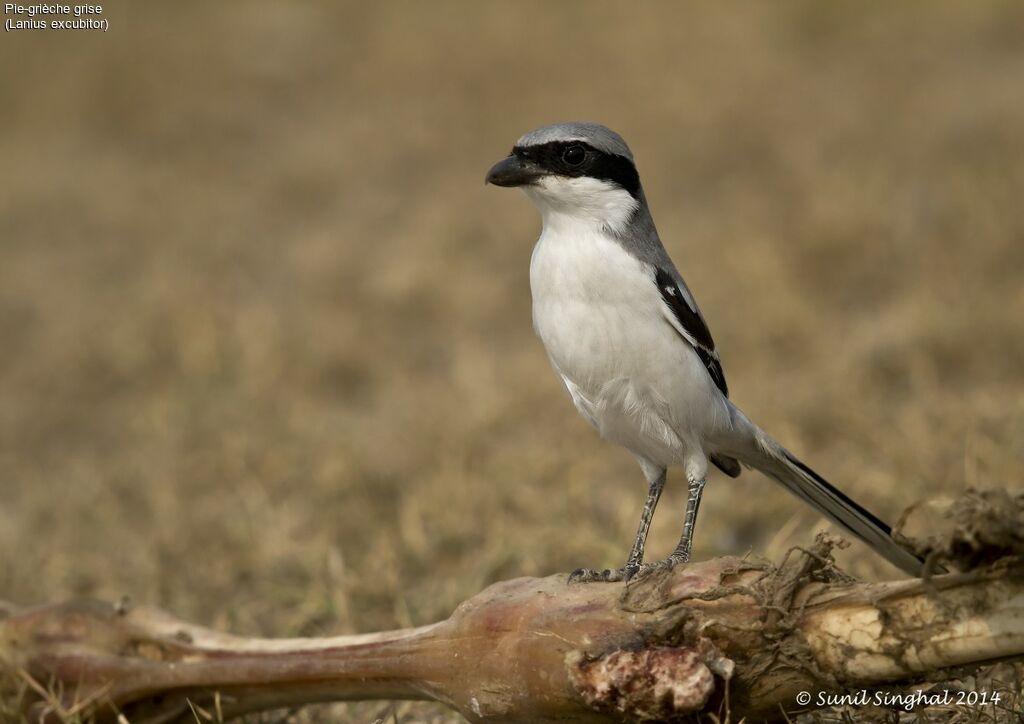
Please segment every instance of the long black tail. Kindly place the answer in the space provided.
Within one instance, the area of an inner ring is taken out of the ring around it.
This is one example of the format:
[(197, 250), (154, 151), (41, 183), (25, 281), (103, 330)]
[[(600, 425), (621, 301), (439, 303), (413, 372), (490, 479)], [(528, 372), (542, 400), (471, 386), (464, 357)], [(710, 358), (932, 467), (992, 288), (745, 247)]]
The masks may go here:
[(756, 456), (741, 456), (741, 460), (775, 480), (789, 491), (850, 533), (859, 538), (896, 566), (915, 577), (922, 574), (923, 560), (893, 540), (889, 526), (823, 478), (758, 428), (756, 437), (758, 452)]

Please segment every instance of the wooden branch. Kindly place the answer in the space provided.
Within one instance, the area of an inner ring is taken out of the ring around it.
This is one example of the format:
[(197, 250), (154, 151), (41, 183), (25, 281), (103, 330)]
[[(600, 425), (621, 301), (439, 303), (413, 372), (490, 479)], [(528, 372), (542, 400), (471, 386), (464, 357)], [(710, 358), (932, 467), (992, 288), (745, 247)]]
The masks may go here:
[(254, 639), (231, 636), (187, 623), (155, 609), (78, 601), (13, 612), (0, 622), (0, 653), (9, 701), (20, 691), (19, 708), (33, 720), (58, 721), (84, 709), (113, 720), (119, 711), (131, 722), (164, 722), (190, 716), (190, 704), (225, 716), (321, 701), (369, 699), (423, 699), (444, 702), (474, 721), (569, 721), (660, 720), (720, 708), (726, 688), (733, 717), (774, 717), (781, 709), (794, 710), (797, 692), (869, 687), (911, 680), (938, 669), (1024, 656), (1024, 565), (1019, 550), (1003, 545), (991, 559), (978, 558), (973, 570), (930, 579), (870, 584), (849, 582), (831, 566), (831, 540), (820, 539), (810, 551), (793, 551), (780, 566), (726, 557), (658, 572), (627, 584), (567, 584), (565, 575), (497, 583), (462, 604), (446, 621), (419, 628), (377, 634), (314, 639)]

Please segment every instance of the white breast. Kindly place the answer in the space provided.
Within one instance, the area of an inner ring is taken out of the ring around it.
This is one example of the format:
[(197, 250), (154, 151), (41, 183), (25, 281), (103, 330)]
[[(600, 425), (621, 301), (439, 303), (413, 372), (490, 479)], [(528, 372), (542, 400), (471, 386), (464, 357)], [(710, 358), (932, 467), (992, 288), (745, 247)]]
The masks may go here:
[(717, 403), (712, 383), (695, 352), (666, 321), (663, 301), (653, 278), (653, 270), (625, 251), (621, 244), (594, 225), (566, 223), (547, 223), (530, 260), (534, 327), (580, 412), (607, 438), (656, 463), (667, 465), (680, 461), (687, 448), (700, 444), (709, 406)]
[(627, 253), (618, 243), (599, 231), (582, 228), (563, 232), (545, 230), (536, 244), (531, 261), (531, 285), (534, 326), (559, 371), (570, 376), (580, 386), (590, 389), (626, 372), (637, 362), (637, 345), (644, 340), (646, 326), (661, 319), (657, 308), (661, 301), (658, 291), (639, 261)]

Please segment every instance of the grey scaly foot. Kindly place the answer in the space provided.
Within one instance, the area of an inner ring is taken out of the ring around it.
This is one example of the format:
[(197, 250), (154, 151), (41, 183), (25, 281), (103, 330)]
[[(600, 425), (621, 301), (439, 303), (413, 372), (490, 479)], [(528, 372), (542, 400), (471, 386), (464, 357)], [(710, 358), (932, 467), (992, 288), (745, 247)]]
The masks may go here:
[(677, 566), (687, 564), (687, 559), (678, 554), (674, 553), (667, 558), (662, 560), (646, 563), (640, 566), (634, 577), (639, 580), (653, 573), (660, 571), (664, 571), (673, 569)]
[(649, 483), (649, 489), (632, 549), (625, 565), (619, 569), (606, 569), (602, 571), (583, 568), (577, 569), (570, 574), (568, 582), (571, 583), (627, 581), (634, 577), (641, 568), (644, 552), (645, 543), (653, 515), (664, 486), (666, 473), (665, 469), (658, 469), (657, 473)]
[(627, 581), (634, 577), (640, 570), (641, 566), (628, 564), (622, 568), (598, 570), (583, 568), (576, 569), (569, 575), (568, 583), (615, 582)]
[(670, 555), (669, 560), (674, 559), (681, 562), (685, 562), (689, 560), (692, 547), (694, 530), (698, 511), (706, 479), (702, 477), (697, 479), (690, 479), (688, 487), (688, 499), (682, 535), (675, 551)]

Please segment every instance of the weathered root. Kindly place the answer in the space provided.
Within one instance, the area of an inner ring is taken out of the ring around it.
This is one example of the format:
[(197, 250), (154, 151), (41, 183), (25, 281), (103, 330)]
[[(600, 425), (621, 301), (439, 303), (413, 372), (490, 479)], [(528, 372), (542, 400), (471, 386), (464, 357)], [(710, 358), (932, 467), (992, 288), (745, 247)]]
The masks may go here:
[(33, 719), (59, 721), (73, 711), (113, 719), (119, 711), (132, 722), (164, 722), (190, 716), (190, 703), (229, 716), (270, 708), (321, 701), (384, 698), (440, 700), (472, 720), (535, 721), (669, 720), (721, 708), (726, 687), (733, 717), (771, 718), (796, 708), (796, 694), (911, 682), (950, 668), (1024, 656), (1024, 496), (971, 493), (958, 504), (952, 533), (920, 544), (920, 550), (965, 572), (889, 583), (857, 583), (835, 568), (831, 552), (837, 540), (822, 536), (808, 549), (792, 549), (779, 565), (757, 560), (724, 558), (653, 571), (626, 584), (569, 585), (564, 575), (496, 583), (459, 606), (448, 620), (422, 628), (360, 636), (283, 640), (239, 638), (186, 623), (158, 610), (78, 601), (0, 614), (0, 684), (19, 711)]

